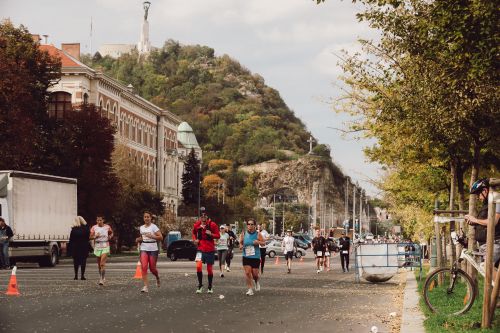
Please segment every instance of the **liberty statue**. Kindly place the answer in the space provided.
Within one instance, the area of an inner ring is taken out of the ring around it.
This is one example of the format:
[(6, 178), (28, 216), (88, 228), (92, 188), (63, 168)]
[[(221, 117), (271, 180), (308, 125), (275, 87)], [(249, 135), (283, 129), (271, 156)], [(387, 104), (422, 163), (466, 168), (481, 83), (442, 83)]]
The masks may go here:
[(149, 8), (151, 4), (149, 1), (145, 1), (143, 4), (144, 11), (145, 11), (144, 15), (144, 19), (145, 21), (147, 20)]

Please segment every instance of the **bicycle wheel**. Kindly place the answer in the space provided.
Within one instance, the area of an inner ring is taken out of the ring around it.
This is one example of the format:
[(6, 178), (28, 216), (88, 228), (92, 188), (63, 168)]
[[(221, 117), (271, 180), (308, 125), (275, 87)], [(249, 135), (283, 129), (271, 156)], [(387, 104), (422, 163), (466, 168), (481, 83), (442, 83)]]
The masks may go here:
[(476, 295), (476, 286), (474, 282), (467, 273), (459, 269), (455, 270), (455, 276), (450, 268), (441, 268), (431, 273), (426, 279), (423, 292), (425, 301), (430, 310), (433, 312), (445, 315), (458, 315), (467, 312), (473, 305)]

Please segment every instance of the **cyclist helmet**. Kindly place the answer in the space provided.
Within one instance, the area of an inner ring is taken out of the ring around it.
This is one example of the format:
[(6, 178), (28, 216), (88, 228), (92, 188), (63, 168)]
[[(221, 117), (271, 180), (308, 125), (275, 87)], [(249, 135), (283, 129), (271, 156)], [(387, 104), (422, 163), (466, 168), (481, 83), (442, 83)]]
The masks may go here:
[(470, 194), (477, 194), (481, 193), (484, 188), (488, 188), (489, 186), (489, 182), (488, 178), (482, 178), (473, 183), (473, 184), (470, 189)]

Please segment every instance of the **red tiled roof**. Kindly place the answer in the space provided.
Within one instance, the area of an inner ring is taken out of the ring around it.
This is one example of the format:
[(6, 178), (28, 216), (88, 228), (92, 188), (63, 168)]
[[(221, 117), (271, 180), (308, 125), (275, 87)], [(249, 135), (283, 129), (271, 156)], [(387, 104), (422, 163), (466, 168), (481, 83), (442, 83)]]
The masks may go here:
[(62, 67), (83, 67), (81, 63), (80, 63), (74, 60), (77, 60), (71, 57), (61, 50), (52, 45), (40, 45), (40, 49), (49, 53), (51, 56), (56, 57), (61, 59)]

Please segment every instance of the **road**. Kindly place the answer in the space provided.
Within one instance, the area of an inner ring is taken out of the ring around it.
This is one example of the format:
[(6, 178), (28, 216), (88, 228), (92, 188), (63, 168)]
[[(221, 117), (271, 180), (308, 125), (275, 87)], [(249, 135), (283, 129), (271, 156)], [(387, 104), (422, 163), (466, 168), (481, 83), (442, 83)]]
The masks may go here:
[[(4, 295), (11, 271), (0, 271), (0, 285), (3, 289), (0, 295), (0, 332), (303, 332), (368, 332), (374, 324), (380, 332), (399, 332), (404, 272), (384, 284), (354, 283), (354, 273), (342, 273), (338, 258), (334, 258), (333, 271), (316, 274), (311, 254), (307, 257), (302, 263), (295, 259), (292, 274), (286, 274), (286, 267), (282, 259), (279, 264), (268, 258), (262, 281), (262, 291), (252, 296), (245, 296), (246, 291), (240, 257), (235, 258), (232, 271), (222, 278), (217, 273), (214, 278), (214, 294), (194, 294), (197, 284), (194, 263), (187, 261), (170, 262), (162, 255), (158, 263), (162, 284), (159, 289), (152, 285), (149, 294), (141, 294), (142, 281), (133, 279), (137, 257), (110, 257), (106, 273), (107, 284), (103, 288), (97, 285), (98, 277), (95, 259), (89, 258), (86, 281), (73, 281), (72, 264), (70, 260), (64, 260), (56, 268), (39, 268), (34, 265), (20, 264), (17, 274), (20, 297)], [(390, 312), (396, 312), (398, 316), (391, 318)]]

